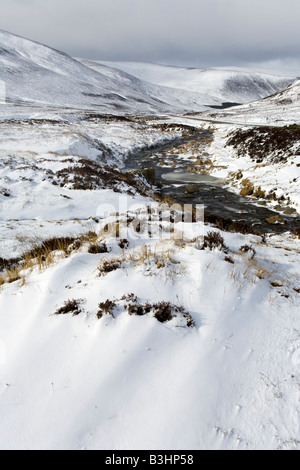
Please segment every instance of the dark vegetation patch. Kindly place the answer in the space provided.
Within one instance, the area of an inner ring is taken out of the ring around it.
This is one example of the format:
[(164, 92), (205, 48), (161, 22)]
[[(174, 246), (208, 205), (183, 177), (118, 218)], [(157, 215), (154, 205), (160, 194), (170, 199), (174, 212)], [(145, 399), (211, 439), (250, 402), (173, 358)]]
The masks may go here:
[(283, 285), (282, 283), (277, 281), (274, 281), (270, 283), (272, 287), (276, 288), (280, 288), (284, 286)]
[(203, 249), (207, 248), (212, 251), (214, 249), (218, 249), (223, 251), (227, 251), (228, 250), (225, 244), (224, 239), (220, 233), (211, 231), (212, 232), (208, 232), (204, 239)]
[(130, 315), (143, 316), (150, 313), (152, 309), (151, 305), (149, 303), (141, 304), (137, 303), (137, 299), (136, 298), (135, 302), (129, 303), (127, 307), (128, 309), (128, 314)]
[(155, 179), (149, 169), (145, 175), (142, 171), (138, 172), (130, 172), (124, 173), (105, 165), (103, 165), (87, 159), (80, 159), (76, 165), (70, 166), (61, 170), (56, 173), (56, 176), (61, 187), (71, 186), (72, 190), (95, 190), (103, 188), (113, 189), (116, 192), (121, 192), (122, 190), (120, 186), (123, 183), (137, 191), (142, 195), (148, 195), (148, 190), (141, 180), (141, 176), (144, 176), (147, 180), (147, 176), (151, 177), (151, 184), (155, 184)]
[(189, 125), (180, 124), (180, 125), (173, 123), (155, 123), (157, 124), (152, 124), (151, 127), (153, 129), (157, 129), (164, 132), (168, 132), (172, 131), (178, 132), (182, 132), (183, 135), (189, 135), (194, 134), (197, 132), (197, 128), (194, 127)]
[(91, 254), (101, 254), (108, 253), (109, 251), (107, 246), (106, 243), (101, 243), (99, 244), (93, 243), (89, 246), (88, 251), (88, 253)]
[(4, 271), (5, 270), (10, 270), (14, 268), (21, 262), (22, 258), (13, 258), (7, 259), (0, 257), (0, 272)]
[(80, 307), (80, 305), (82, 302), (82, 300), (78, 300), (72, 299), (74, 300), (70, 300), (66, 301), (62, 307), (56, 310), (55, 315), (63, 315), (72, 314), (72, 316), (78, 316), (82, 311)]
[(119, 260), (111, 259), (113, 260), (104, 260), (101, 264), (99, 268), (100, 277), (102, 275), (104, 275), (110, 273), (117, 270), (121, 268), (122, 264)]
[(100, 319), (105, 315), (107, 315), (114, 316), (113, 311), (114, 313), (114, 308), (116, 307), (116, 303), (115, 301), (107, 300), (105, 302), (99, 303), (98, 309), (99, 308), (97, 315), (97, 318)]
[(9, 126), (16, 125), (27, 125), (31, 126), (46, 125), (54, 125), (52, 126), (59, 125), (57, 126), (64, 125), (68, 125), (69, 121), (50, 119), (30, 119), (32, 118), (26, 119), (22, 119), (12, 118), (14, 119), (9, 119), (5, 121), (5, 123), (11, 125)]
[[(280, 127), (268, 127), (266, 126), (250, 128), (252, 129), (234, 131), (231, 135), (227, 143), (227, 146), (231, 146), (236, 149), (239, 157), (246, 155), (249, 155), (250, 158), (257, 163), (269, 162), (270, 163), (277, 163), (281, 162), (285, 163), (292, 157), (300, 153), (300, 125), (295, 124), (290, 126)], [(298, 141), (299, 143), (299, 147), (293, 148)]]
[(261, 232), (260, 232), (244, 222), (236, 221), (216, 215), (212, 214), (205, 214), (205, 223), (211, 224), (222, 231), (235, 233), (248, 234), (261, 235)]
[(101, 114), (94, 112), (96, 113), (86, 113), (81, 117), (81, 121), (102, 122), (126, 122), (130, 123), (134, 122), (135, 124), (136, 120), (133, 118), (128, 116), (116, 115), (105, 114)]
[(121, 239), (118, 244), (121, 249), (124, 250), (129, 248), (130, 244), (130, 242), (126, 239)]
[(300, 238), (300, 227), (292, 230), (292, 234), (298, 238)]

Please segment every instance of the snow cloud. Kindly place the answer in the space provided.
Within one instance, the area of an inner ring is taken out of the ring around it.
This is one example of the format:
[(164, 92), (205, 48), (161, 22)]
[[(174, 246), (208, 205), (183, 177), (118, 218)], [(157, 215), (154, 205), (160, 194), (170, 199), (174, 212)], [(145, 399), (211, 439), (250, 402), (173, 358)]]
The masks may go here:
[(292, 61), (297, 67), (300, 62), (299, 52), (300, 34), (299, 22), (300, 4), (298, 0), (187, 0), (96, 0), (53, 0), (49, 3), (42, 0), (1, 0), (1, 11), (0, 28), (49, 45), (75, 56), (107, 60), (153, 61), (164, 63), (188, 65), (197, 67), (216, 65), (242, 65), (253, 63)]

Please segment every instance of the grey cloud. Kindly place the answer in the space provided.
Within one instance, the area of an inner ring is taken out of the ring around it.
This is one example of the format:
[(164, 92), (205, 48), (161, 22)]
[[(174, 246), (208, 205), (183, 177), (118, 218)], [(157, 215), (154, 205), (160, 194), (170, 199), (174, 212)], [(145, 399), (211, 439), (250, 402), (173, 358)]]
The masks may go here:
[(107, 60), (139, 60), (188, 65), (192, 66), (238, 64), (290, 59), (294, 61), (299, 59), (300, 29), (298, 25), (300, 9), (299, 0), (184, 0), (75, 0), (53, 0), (49, 2), (42, 0), (1, 0), (1, 11), (0, 28), (4, 29), (49, 45), (75, 56)]

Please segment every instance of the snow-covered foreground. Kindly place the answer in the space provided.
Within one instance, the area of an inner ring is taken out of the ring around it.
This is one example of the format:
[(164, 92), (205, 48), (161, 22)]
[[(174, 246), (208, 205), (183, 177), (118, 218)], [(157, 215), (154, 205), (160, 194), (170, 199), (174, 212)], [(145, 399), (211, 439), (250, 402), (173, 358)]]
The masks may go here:
[[(269, 237), (265, 245), (259, 237), (224, 234), (228, 254), (219, 249), (201, 249), (201, 239), (194, 241), (187, 235), (184, 241), (157, 239), (130, 231), (128, 238), (130, 245), (121, 250), (115, 238), (99, 233), (99, 240), (106, 242), (109, 254), (89, 254), (86, 246), (66, 257), (59, 253), (51, 265), (41, 270), (36, 266), (23, 273), (20, 281), (2, 286), (0, 297), (0, 335), (2, 355), (0, 359), (0, 407), (1, 411), (0, 444), (1, 449), (140, 449), (299, 449), (300, 332), (299, 327), (300, 254), (296, 240), (290, 235)], [(181, 318), (161, 323), (149, 313), (143, 316), (129, 315), (121, 298), (134, 293), (138, 303), (168, 302), (183, 307), (193, 318), (195, 326), (187, 327)], [(55, 314), (67, 301), (77, 299), (81, 312), (78, 316)], [(112, 318), (109, 314), (97, 319), (98, 304), (107, 300), (118, 301)], [(108, 273), (103, 271), (103, 262), (112, 259), (120, 261), (119, 267)], [(239, 249), (247, 243), (257, 251), (255, 257)], [(203, 226), (199, 223), (195, 233), (202, 234)]]

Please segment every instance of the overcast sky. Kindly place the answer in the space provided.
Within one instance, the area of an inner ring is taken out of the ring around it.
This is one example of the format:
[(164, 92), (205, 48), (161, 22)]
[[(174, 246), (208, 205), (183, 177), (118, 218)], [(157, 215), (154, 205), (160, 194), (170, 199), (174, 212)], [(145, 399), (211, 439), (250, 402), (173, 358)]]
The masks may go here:
[(193, 66), (197, 67), (210, 66), (259, 64), (299, 69), (300, 75), (300, 26), (300, 0), (54, 0), (0, 0), (0, 28), (43, 43), (77, 57), (104, 60), (149, 61), (168, 64)]

